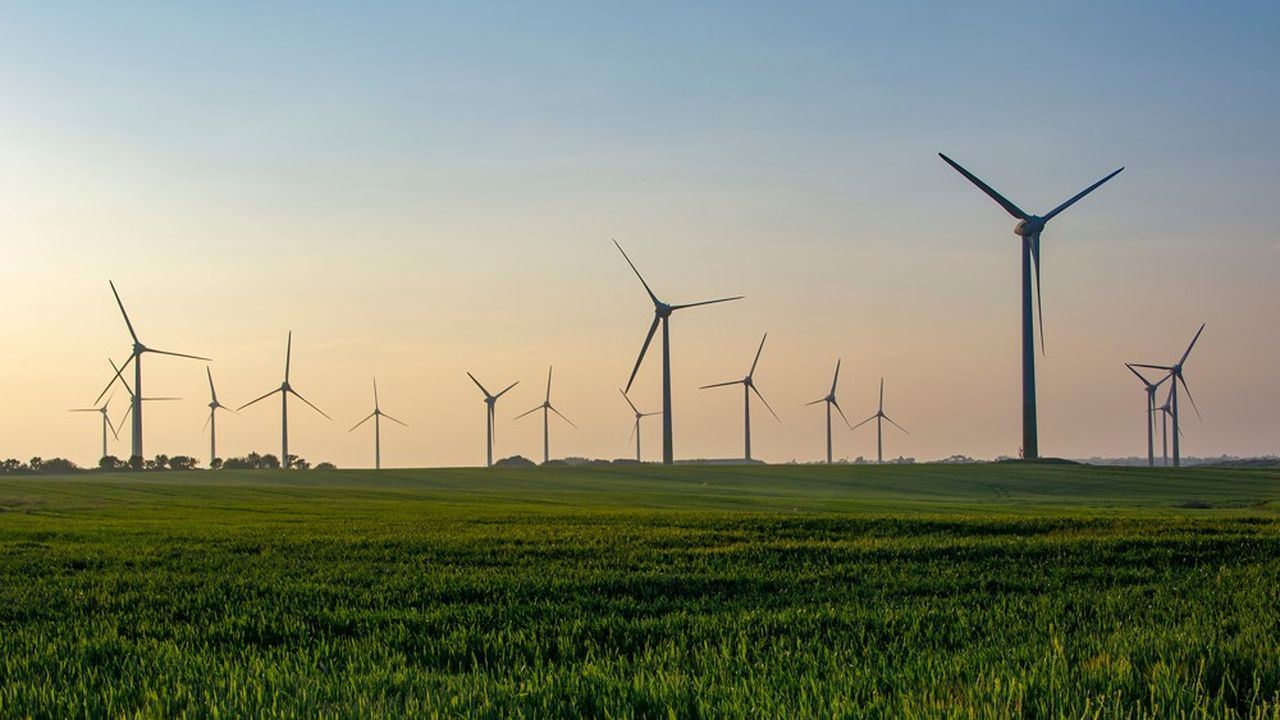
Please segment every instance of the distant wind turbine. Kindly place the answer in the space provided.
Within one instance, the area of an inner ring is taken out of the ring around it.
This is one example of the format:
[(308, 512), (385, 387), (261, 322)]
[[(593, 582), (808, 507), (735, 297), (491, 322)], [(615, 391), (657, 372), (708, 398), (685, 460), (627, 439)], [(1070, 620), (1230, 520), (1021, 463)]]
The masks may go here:
[[(112, 359), (108, 359), (114, 373), (112, 384), (118, 381), (125, 389), (130, 398), (130, 402), (117, 425), (117, 431), (123, 428), (124, 423), (133, 411), (134, 406), (139, 402), (164, 401), (177, 401), (182, 399), (178, 397), (149, 397), (139, 400), (132, 389), (122, 375), (123, 366), (117, 366)], [(142, 456), (131, 456), (140, 458)]]
[(841, 360), (838, 359), (829, 393), (824, 397), (806, 404), (813, 405), (820, 403), (826, 403), (826, 464), (832, 464), (832, 451), (831, 410), (833, 406), (844, 421), (847, 427), (852, 428), (837, 402), (836, 395), (836, 389), (840, 370)]
[(1167, 374), (1157, 382), (1153, 384), (1131, 364), (1126, 363), (1126, 367), (1143, 383), (1147, 400), (1146, 417), (1148, 460), (1148, 467), (1154, 467), (1154, 445), (1153, 440), (1156, 405), (1156, 393), (1159, 386), (1169, 378)]
[(517, 420), (540, 410), (543, 410), (544, 440), (544, 465), (549, 461), (549, 412), (553, 412), (559, 416), (571, 426), (577, 429), (577, 426), (550, 403), (550, 398), (552, 374), (552, 370), (549, 366), (546, 396), (543, 403), (513, 418)]
[[(131, 361), (134, 365), (135, 377), (134, 387), (136, 390), (131, 407), (133, 415), (131, 445), (131, 457), (143, 457), (142, 390), (141, 358), (144, 353), (151, 353), (200, 360), (209, 361), (209, 358), (148, 348), (140, 341), (133, 327), (113, 282), (108, 281), (133, 341), (132, 351), (129, 357), (117, 372), (116, 377), (122, 379), (122, 373)], [(99, 402), (115, 380), (114, 377), (93, 404)]]
[(636, 463), (642, 462), (641, 453), (640, 422), (642, 418), (661, 414), (660, 410), (657, 412), (641, 413), (623, 390), (619, 389), (621, 395), (635, 414), (635, 418), (632, 433), (636, 442)]
[(70, 412), (84, 413), (85, 412), (95, 412), (101, 414), (102, 453), (100, 457), (107, 457), (109, 453), (108, 450), (108, 432), (118, 440), (118, 431), (111, 422), (108, 415), (108, 409), (111, 398), (109, 396), (107, 400), (102, 406), (94, 408), (79, 408), (70, 410)]
[(286, 361), (284, 379), (279, 387), (237, 408), (237, 412), (250, 406), (277, 393), (281, 394), (282, 426), (282, 451), (280, 460), (282, 469), (289, 469), (291, 465), (288, 449), (288, 396), (292, 394), (328, 420), (332, 420), (329, 416), (293, 389), (289, 381), (291, 360), (291, 330), (287, 338)]
[(493, 467), (493, 448), (495, 440), (495, 409), (496, 401), (503, 395), (517, 385), (519, 381), (514, 382), (495, 395), (491, 393), (468, 371), (467, 374), (482, 392), (486, 406), (486, 467)]
[(208, 405), (210, 412), (205, 424), (210, 429), (210, 467), (212, 467), (214, 462), (218, 456), (216, 452), (216, 411), (220, 409), (232, 411), (231, 409), (221, 404), (218, 400), (211, 374), (211, 370), (206, 366), (207, 375), (208, 379), (211, 399)]
[(615, 245), (641, 282), (654, 305), (654, 319), (649, 329), (625, 389), (624, 393), (629, 391), (639, 370), (648, 348), (660, 324), (662, 328), (663, 379), (662, 384), (663, 406), (663, 463), (669, 465), (674, 463), (669, 333), (669, 318), (674, 311), (682, 309), (743, 299), (737, 296), (699, 302), (673, 305), (663, 302), (657, 297), (618, 243), (614, 240)]
[(879, 404), (877, 412), (866, 419), (855, 425), (850, 429), (855, 429), (863, 425), (872, 420), (876, 420), (877, 434), (877, 464), (883, 463), (882, 450), (882, 427), (883, 421), (887, 421), (900, 430), (909, 435), (910, 433), (886, 415), (883, 410), (884, 406), (884, 379), (881, 377), (880, 384)]
[(1186, 350), (1175, 364), (1169, 366), (1133, 363), (1133, 367), (1163, 370), (1168, 373), (1168, 377), (1172, 380), (1170, 388), (1170, 401), (1174, 432), (1172, 442), (1173, 464), (1176, 468), (1180, 466), (1180, 420), (1178, 399), (1179, 395), (1178, 390), (1179, 384), (1187, 394), (1187, 398), (1192, 404), (1193, 409), (1199, 418), (1200, 413), (1183, 375), (1183, 367), (1206, 324), (1202, 323)]
[(367, 416), (348, 431), (352, 432), (370, 419), (374, 419), (375, 439), (375, 470), (381, 470), (380, 433), (380, 419), (385, 418), (407, 428), (408, 425), (385, 413), (380, 410), (376, 377), (373, 380), (373, 391), (375, 403), (373, 411)]
[(748, 461), (752, 460), (750, 415), (751, 399), (751, 392), (755, 394), (779, 423), (780, 420), (774, 411), (755, 386), (753, 378), (767, 336), (766, 332), (762, 339), (748, 374), (741, 379), (702, 386), (700, 389), (723, 387), (741, 384), (743, 388), (744, 398), (744, 459)]
[[(1049, 221), (1122, 171), (1124, 167), (1119, 168), (1066, 201), (1043, 216), (1029, 215), (1023, 211), (980, 179), (942, 153), (938, 153), (942, 159), (990, 197), (1018, 221), (1013, 232), (1022, 238), (1022, 369), (1023, 391), (1023, 458), (1033, 460), (1039, 458), (1036, 403), (1034, 336), (1033, 324), (1039, 324), (1042, 350), (1044, 345), (1043, 316), (1040, 298), (1040, 247), (1041, 233)], [(1035, 302), (1037, 318), (1033, 321), (1032, 276), (1033, 272), (1035, 277)]]

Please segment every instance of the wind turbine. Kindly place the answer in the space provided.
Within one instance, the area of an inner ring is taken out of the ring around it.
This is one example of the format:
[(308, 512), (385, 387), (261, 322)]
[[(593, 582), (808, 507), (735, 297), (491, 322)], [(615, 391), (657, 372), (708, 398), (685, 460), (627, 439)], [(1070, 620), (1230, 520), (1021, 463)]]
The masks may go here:
[(852, 429), (838, 404), (835, 393), (840, 369), (841, 361), (838, 359), (829, 393), (824, 397), (806, 404), (813, 405), (820, 403), (826, 403), (826, 464), (832, 464), (831, 410), (834, 406), (848, 428)]
[[(1040, 275), (1040, 246), (1041, 234), (1047, 223), (1063, 211), (1122, 171), (1124, 167), (1119, 168), (1069, 199), (1043, 216), (1029, 215), (1023, 211), (980, 179), (940, 152), (940, 157), (972, 183), (988, 195), (1018, 221), (1013, 232), (1022, 238), (1022, 368), (1023, 390), (1023, 458), (1035, 460), (1039, 458), (1036, 404), (1034, 336), (1033, 325), (1039, 324), (1042, 352), (1044, 344)], [(1035, 276), (1035, 303), (1037, 316), (1033, 323), (1032, 302), (1032, 272)]]
[(618, 243), (614, 240), (615, 245), (640, 280), (654, 305), (654, 319), (650, 327), (624, 392), (629, 391), (656, 331), (661, 323), (662, 331), (663, 379), (662, 383), (663, 407), (663, 463), (669, 465), (674, 463), (669, 332), (669, 318), (674, 311), (698, 306), (720, 303), (742, 299), (743, 295), (699, 302), (673, 305), (663, 302), (657, 297)]
[(883, 410), (884, 388), (884, 380), (882, 376), (880, 383), (879, 403), (877, 412), (865, 420), (850, 428), (855, 429), (863, 425), (872, 420), (876, 420), (877, 432), (877, 464), (883, 464), (882, 451), (882, 429), (883, 421), (887, 421), (900, 430), (909, 435), (910, 433), (886, 415)]
[(533, 413), (539, 410), (543, 410), (544, 430), (544, 465), (549, 461), (549, 412), (554, 412), (577, 430), (577, 426), (565, 416), (550, 403), (550, 397), (552, 373), (552, 368), (549, 366), (546, 396), (544, 403), (529, 410), (513, 419), (517, 420)]
[(206, 366), (207, 374), (211, 396), (211, 399), (208, 405), (210, 412), (205, 424), (210, 430), (210, 466), (211, 468), (217, 457), (216, 448), (216, 413), (217, 409), (232, 410), (218, 401), (210, 369)]
[(123, 380), (122, 373), (131, 361), (134, 365), (135, 375), (134, 387), (137, 391), (133, 396), (131, 408), (133, 413), (131, 446), (131, 457), (143, 457), (142, 392), (141, 356), (146, 353), (151, 353), (200, 360), (211, 361), (203, 357), (149, 348), (140, 341), (112, 281), (108, 281), (133, 341), (132, 351), (129, 357), (117, 371), (116, 375), (94, 402), (100, 401), (117, 377)]
[(1184, 378), (1183, 371), (1184, 365), (1205, 326), (1203, 322), (1186, 350), (1175, 364), (1169, 366), (1135, 363), (1131, 365), (1136, 367), (1163, 370), (1168, 373), (1168, 377), (1172, 379), (1169, 395), (1173, 425), (1173, 438), (1172, 442), (1173, 456), (1173, 466), (1180, 467), (1180, 422), (1178, 398), (1178, 386), (1181, 385), (1199, 418), (1200, 414)]
[(286, 361), (284, 379), (279, 387), (237, 408), (238, 412), (276, 393), (280, 393), (282, 405), (282, 439), (281, 468), (286, 470), (291, 467), (290, 458), (288, 450), (288, 396), (292, 394), (325, 418), (331, 420), (329, 416), (293, 389), (289, 381), (291, 358), (291, 330), (287, 340)]
[(1167, 374), (1157, 382), (1153, 384), (1132, 365), (1126, 362), (1126, 367), (1143, 383), (1147, 399), (1146, 419), (1148, 459), (1148, 467), (1154, 467), (1154, 443), (1153, 438), (1154, 430), (1153, 425), (1155, 420), (1154, 415), (1156, 411), (1156, 393), (1160, 385), (1169, 378)]
[(78, 413), (89, 412), (95, 412), (101, 414), (102, 432), (102, 453), (100, 457), (108, 457), (108, 430), (112, 436), (118, 439), (118, 431), (108, 418), (108, 409), (111, 397), (102, 406), (94, 408), (76, 408), (69, 411)]
[(495, 395), (488, 392), (486, 388), (468, 371), (467, 374), (484, 394), (484, 401), (487, 407), (486, 438), (486, 467), (493, 467), (493, 448), (495, 437), (495, 409), (496, 401), (504, 394), (517, 385), (519, 381), (514, 382)]
[(619, 389), (620, 393), (635, 414), (635, 418), (632, 433), (636, 441), (636, 459), (637, 463), (642, 462), (641, 455), (640, 422), (642, 418), (661, 414), (661, 412), (655, 412), (643, 413), (639, 411), (629, 398), (624, 390)]
[(755, 394), (779, 423), (779, 418), (755, 386), (753, 380), (753, 375), (759, 360), (767, 334), (765, 332), (748, 374), (742, 379), (702, 386), (700, 389), (705, 389), (730, 386), (739, 384), (743, 385), (744, 401), (744, 458), (748, 461), (752, 460), (751, 448), (750, 403), (751, 392)]
[(350, 429), (350, 433), (362, 425), (370, 419), (374, 419), (375, 439), (375, 470), (381, 470), (380, 456), (380, 420), (384, 417), (407, 428), (406, 424), (385, 413), (380, 410), (376, 380), (374, 377), (373, 382), (373, 389), (375, 404), (373, 412)]

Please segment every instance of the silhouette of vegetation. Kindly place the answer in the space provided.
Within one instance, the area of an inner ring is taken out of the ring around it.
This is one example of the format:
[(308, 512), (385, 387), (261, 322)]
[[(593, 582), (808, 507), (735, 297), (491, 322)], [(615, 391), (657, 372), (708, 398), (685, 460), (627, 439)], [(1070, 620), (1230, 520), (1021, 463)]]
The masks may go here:
[(531, 460), (520, 455), (517, 455), (500, 459), (494, 462), (494, 467), (532, 467), (536, 464)]

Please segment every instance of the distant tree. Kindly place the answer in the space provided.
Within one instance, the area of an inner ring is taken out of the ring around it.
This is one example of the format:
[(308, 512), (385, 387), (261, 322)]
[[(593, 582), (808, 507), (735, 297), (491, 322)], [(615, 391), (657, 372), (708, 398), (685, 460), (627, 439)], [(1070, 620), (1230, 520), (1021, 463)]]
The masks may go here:
[(42, 457), (36, 456), (30, 459), (27, 464), (27, 468), (30, 472), (37, 473), (41, 472), (43, 464)]
[(260, 469), (280, 469), (280, 462), (276, 455), (270, 454), (260, 456), (258, 467)]
[(100, 458), (98, 465), (98, 469), (102, 471), (118, 471), (124, 467), (124, 463), (118, 458), (112, 455), (108, 455)]
[(145, 469), (145, 460), (140, 456), (135, 455), (130, 457), (128, 464), (129, 468), (134, 471), (140, 471)]
[(223, 464), (223, 460), (220, 458), (213, 458), (210, 462), (210, 470), (217, 470), (222, 469)]
[(250, 452), (245, 458), (248, 469), (258, 469), (262, 467), (262, 456), (255, 452)]
[(314, 470), (327, 471), (331, 471), (337, 469), (333, 463), (326, 461), (322, 461), (314, 466)]
[(168, 461), (168, 467), (172, 470), (179, 471), (194, 470), (199, 462), (193, 457), (182, 455), (170, 457)]
[(494, 465), (500, 467), (530, 467), (535, 465), (534, 462), (520, 455), (513, 456), (501, 459), (495, 462)]
[(43, 461), (41, 468), (41, 472), (45, 474), (64, 474), (78, 471), (79, 467), (73, 462), (65, 458), (55, 457)]
[(288, 455), (286, 466), (286, 469), (308, 469), (310, 465), (302, 458), (292, 453)]
[(0, 473), (7, 474), (18, 474), (26, 470), (26, 466), (20, 461), (13, 458), (9, 458), (0, 462)]
[(221, 462), (220, 469), (229, 470), (233, 470), (256, 469), (256, 465), (252, 463), (248, 457), (230, 457)]
[(148, 462), (146, 468), (148, 470), (163, 471), (169, 469), (168, 465), (169, 461), (169, 456), (162, 454), (157, 454), (153, 460)]

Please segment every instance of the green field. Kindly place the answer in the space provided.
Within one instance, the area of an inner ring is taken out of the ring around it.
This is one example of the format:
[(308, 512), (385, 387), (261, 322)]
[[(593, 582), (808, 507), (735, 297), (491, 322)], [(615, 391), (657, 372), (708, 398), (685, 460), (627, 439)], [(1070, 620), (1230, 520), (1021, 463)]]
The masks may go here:
[(504, 470), (171, 473), (0, 478), (0, 717), (856, 717), (1280, 717), (1280, 471), (1103, 469), (1078, 466), (983, 465), (979, 466), (558, 467)]

